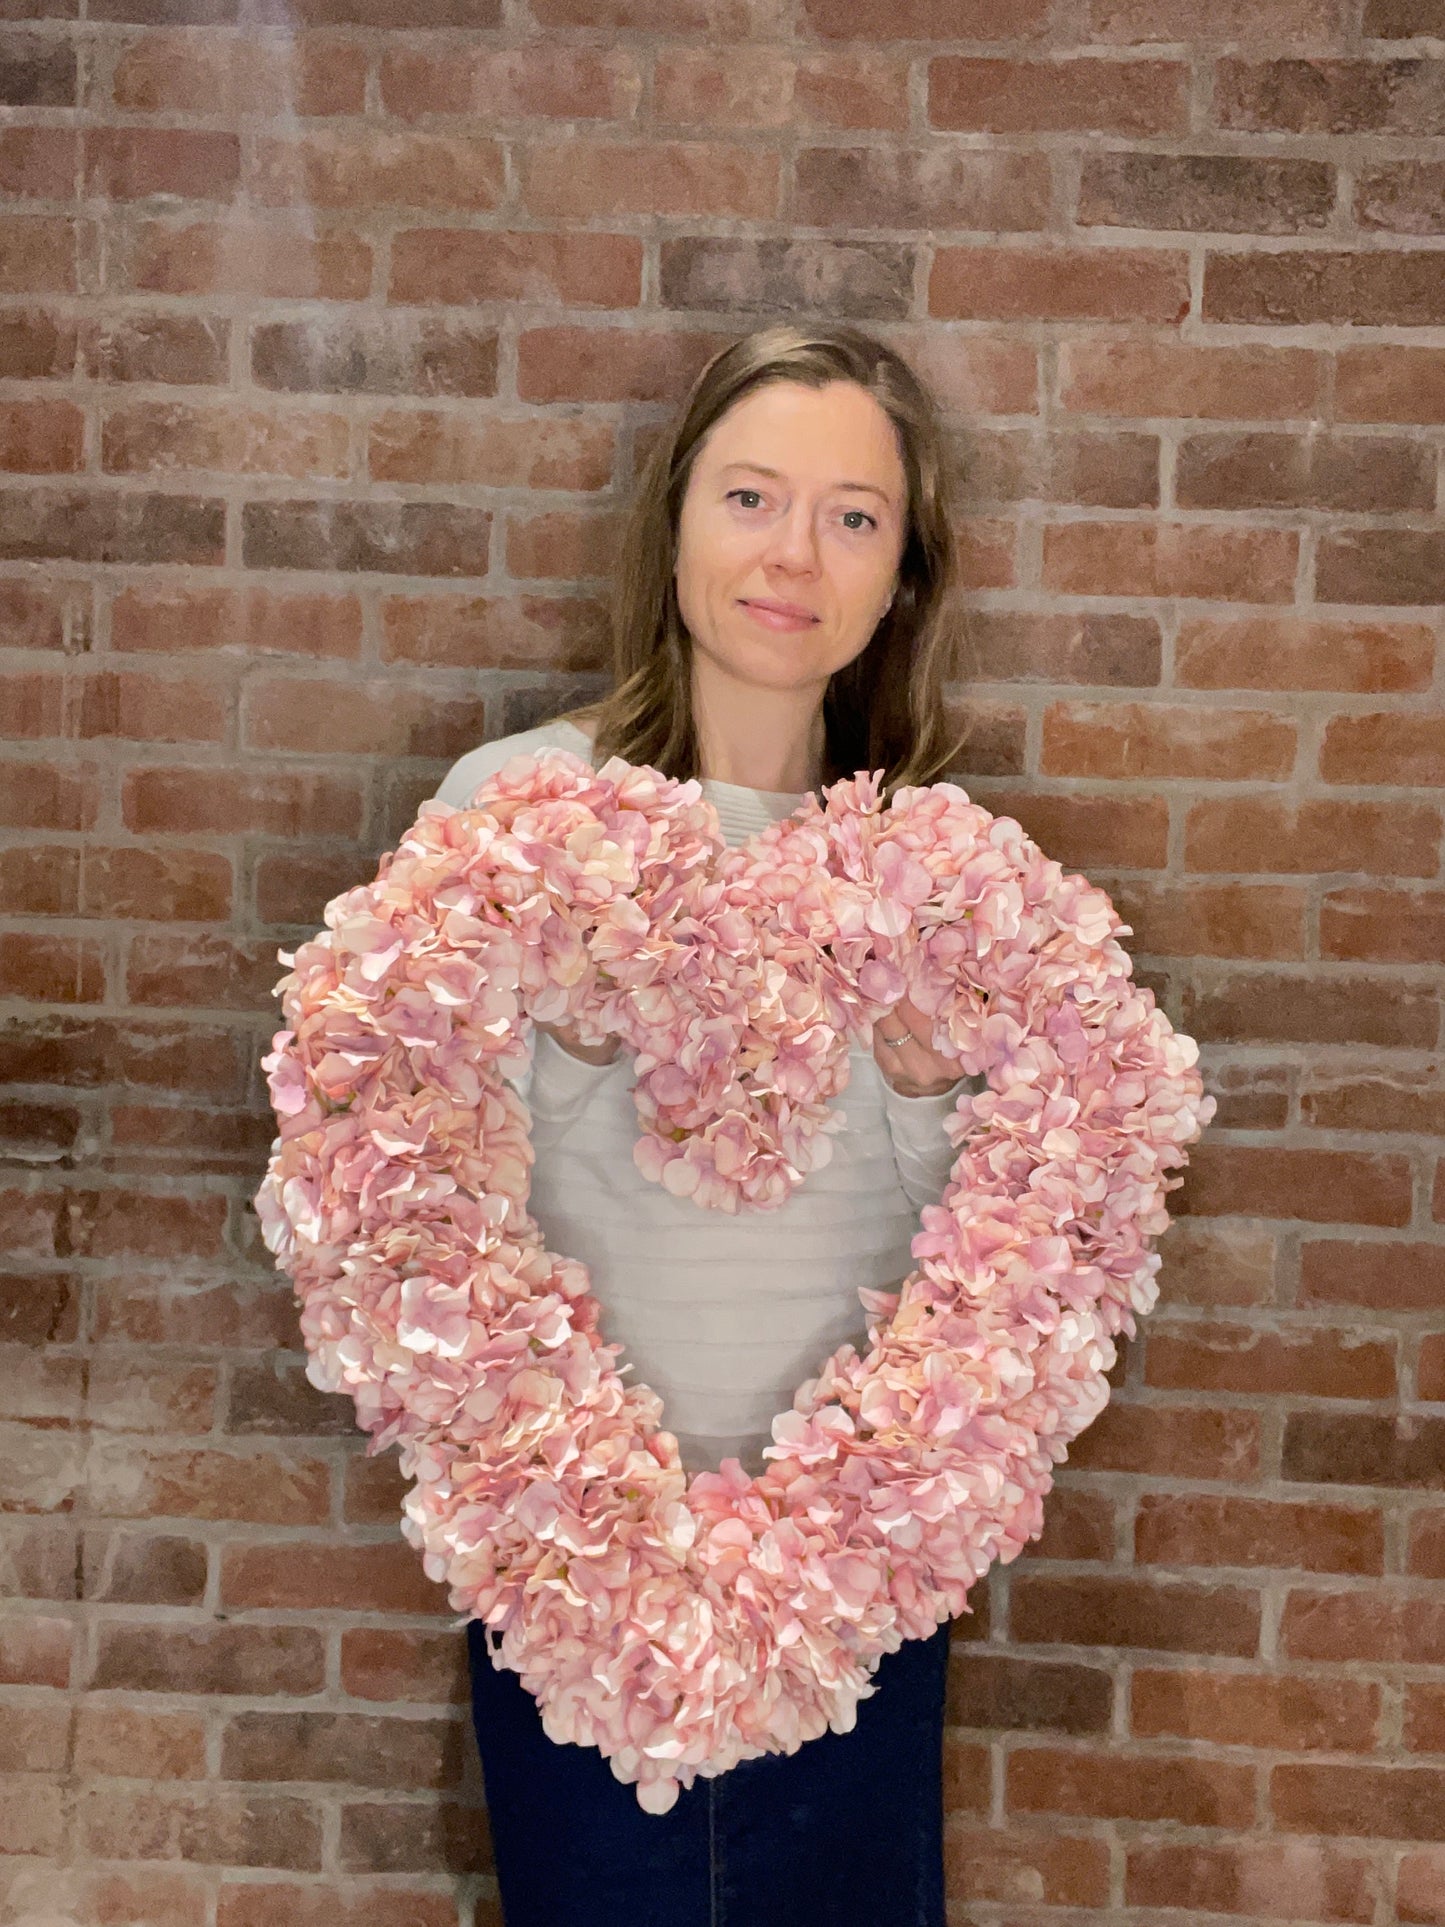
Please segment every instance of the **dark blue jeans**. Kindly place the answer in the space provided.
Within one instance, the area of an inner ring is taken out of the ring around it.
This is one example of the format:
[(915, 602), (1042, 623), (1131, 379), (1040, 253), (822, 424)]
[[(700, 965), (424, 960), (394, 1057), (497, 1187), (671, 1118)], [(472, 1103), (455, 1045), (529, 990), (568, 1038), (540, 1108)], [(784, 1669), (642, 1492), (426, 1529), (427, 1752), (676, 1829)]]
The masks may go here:
[(942, 1734), (950, 1623), (884, 1657), (849, 1734), (826, 1732), (789, 1755), (769, 1754), (683, 1789), (668, 1814), (646, 1814), (595, 1748), (555, 1743), (544, 1733), (535, 1701), (512, 1671), (493, 1667), (479, 1621), (468, 1626), (474, 1714), (506, 1927), (847, 1927), (945, 1927), (942, 1846)]

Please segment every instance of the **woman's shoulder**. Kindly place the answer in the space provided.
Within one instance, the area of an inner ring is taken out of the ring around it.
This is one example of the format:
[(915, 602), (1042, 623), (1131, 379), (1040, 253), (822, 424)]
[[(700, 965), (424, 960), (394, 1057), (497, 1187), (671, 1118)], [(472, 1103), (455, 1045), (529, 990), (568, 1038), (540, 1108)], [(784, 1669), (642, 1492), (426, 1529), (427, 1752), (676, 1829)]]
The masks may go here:
[(536, 726), (485, 743), (466, 753), (453, 765), (436, 791), (437, 798), (456, 807), (465, 806), (480, 784), (493, 774), (515, 755), (544, 748), (565, 748), (589, 760), (592, 744), (590, 731), (562, 718), (555, 718)]

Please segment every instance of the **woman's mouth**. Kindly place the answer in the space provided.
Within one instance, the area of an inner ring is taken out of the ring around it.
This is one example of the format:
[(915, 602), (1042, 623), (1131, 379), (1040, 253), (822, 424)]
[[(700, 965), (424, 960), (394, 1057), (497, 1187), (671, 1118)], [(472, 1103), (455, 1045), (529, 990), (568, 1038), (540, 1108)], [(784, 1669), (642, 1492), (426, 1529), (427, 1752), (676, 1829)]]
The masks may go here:
[(793, 631), (805, 629), (814, 625), (818, 619), (811, 614), (786, 605), (774, 606), (767, 603), (743, 600), (740, 605), (760, 625), (777, 631)]

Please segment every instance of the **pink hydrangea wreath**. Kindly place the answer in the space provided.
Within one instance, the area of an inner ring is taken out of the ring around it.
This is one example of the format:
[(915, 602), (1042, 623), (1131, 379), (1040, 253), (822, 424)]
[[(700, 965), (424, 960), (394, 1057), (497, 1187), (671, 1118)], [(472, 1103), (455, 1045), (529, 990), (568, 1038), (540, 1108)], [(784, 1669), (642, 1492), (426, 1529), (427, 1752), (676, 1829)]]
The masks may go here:
[[(736, 849), (727, 847), (701, 787), (613, 757), (599, 770), (560, 749), (512, 758), (461, 810), (430, 802), (373, 882), (339, 895), (279, 986), (286, 1024), (265, 1061), (280, 1132), (257, 1203), (269, 1247), (295, 1281), (313, 1384), (352, 1395), (372, 1452), (397, 1443), (409, 1489), (402, 1528), (458, 1611), (484, 1620), (491, 1659), (518, 1672), (553, 1740), (597, 1747), (647, 1811), (664, 1813), (692, 1780), (853, 1725), (881, 1656), (964, 1611), (974, 1581), (1037, 1536), (1053, 1467), (1106, 1403), (1114, 1336), (1154, 1303), (1169, 1174), (1215, 1112), (1196, 1069), (1198, 1049), (1135, 983), (1111, 900), (950, 782), (902, 788), (883, 806), (878, 772), (846, 778)], [(828, 1154), (852, 1039), (865, 1043), (904, 993), (933, 1020), (933, 1046), (988, 1088), (961, 1096), (945, 1127), (958, 1154), (939, 1204), (925, 1206), (899, 1290), (862, 1291), (867, 1352), (845, 1344), (794, 1395), (753, 1478), (734, 1459), (688, 1478), (656, 1393), (625, 1378), (582, 1263), (548, 1250), (529, 1211), (530, 1114), (505, 1075), (523, 1068), (531, 1022), (575, 1022), (587, 1042), (617, 1034), (635, 1059), (639, 1168), (674, 1194), (722, 1211), (775, 1209)]]

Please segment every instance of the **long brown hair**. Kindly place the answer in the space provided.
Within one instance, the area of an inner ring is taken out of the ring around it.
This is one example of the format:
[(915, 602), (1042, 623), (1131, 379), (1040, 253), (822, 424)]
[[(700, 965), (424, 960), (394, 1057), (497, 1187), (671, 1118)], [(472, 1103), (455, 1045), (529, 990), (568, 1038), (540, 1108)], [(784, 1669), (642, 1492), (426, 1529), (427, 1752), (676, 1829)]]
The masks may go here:
[(743, 396), (766, 383), (789, 380), (817, 389), (837, 381), (852, 381), (874, 396), (894, 424), (907, 481), (906, 527), (894, 600), (860, 655), (831, 676), (824, 695), (824, 784), (858, 772), (883, 769), (885, 798), (901, 785), (931, 782), (955, 763), (968, 731), (948, 728), (941, 689), (957, 649), (962, 624), (949, 462), (937, 404), (920, 379), (894, 350), (851, 324), (784, 324), (760, 328), (720, 351), (702, 369), (669, 429), (659, 438), (644, 466), (623, 533), (610, 608), (613, 686), (601, 700), (565, 713), (572, 722), (595, 719), (594, 762), (616, 754), (680, 780), (699, 776), (699, 747), (691, 703), (690, 640), (681, 619), (674, 578), (681, 508), (699, 447), (710, 429)]

